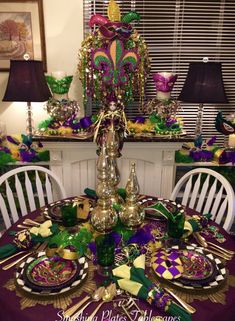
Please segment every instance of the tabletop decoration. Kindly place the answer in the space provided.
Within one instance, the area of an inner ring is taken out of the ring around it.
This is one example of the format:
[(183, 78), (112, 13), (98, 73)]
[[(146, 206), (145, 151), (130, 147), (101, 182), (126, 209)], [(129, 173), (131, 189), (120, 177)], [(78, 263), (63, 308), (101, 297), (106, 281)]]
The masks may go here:
[(78, 222), (83, 221), (87, 219), (89, 214), (93, 207), (92, 208), (93, 201), (88, 199), (84, 197), (75, 197), (73, 198), (64, 200), (60, 200), (53, 203), (47, 205), (42, 211), (44, 218), (51, 220), (56, 223), (61, 224), (62, 224), (62, 215), (61, 211), (62, 207), (66, 206), (68, 205), (73, 207), (76, 208), (76, 221)]
[(94, 124), (97, 118), (96, 115), (89, 116), (85, 116), (79, 120), (75, 113), (74, 113), (64, 121), (58, 121), (51, 117), (39, 123), (38, 128), (39, 129), (35, 132), (35, 136), (42, 136), (65, 137), (71, 137), (83, 140), (83, 139), (87, 139), (93, 137), (94, 133)]
[(109, 276), (111, 272), (115, 259), (115, 241), (112, 235), (114, 234), (110, 233), (109, 234), (99, 235), (95, 238), (96, 250), (96, 255), (97, 263), (99, 267), (98, 270), (99, 274), (106, 276)]
[(178, 252), (174, 250), (167, 252), (166, 251), (162, 249), (162, 250), (158, 251), (152, 255), (152, 266), (155, 272), (159, 277), (170, 280), (175, 279), (181, 277), (184, 271), (185, 267), (184, 267)]
[[(16, 284), (22, 291), (27, 292), (34, 295), (45, 296), (52, 296), (59, 295), (63, 293), (68, 292), (79, 286), (82, 281), (86, 278), (88, 271), (88, 264), (85, 258), (81, 257), (76, 261), (70, 261), (64, 260), (58, 257), (47, 258), (45, 255), (45, 252), (39, 252), (36, 258), (32, 256), (27, 258), (27, 260), (20, 265), (16, 273)], [(63, 284), (59, 284), (58, 281), (59, 278), (64, 281)]]
[(71, 83), (73, 79), (73, 76), (67, 76), (65, 72), (61, 71), (56, 71), (51, 73), (51, 75), (46, 75), (46, 79), (49, 86), (53, 95), (53, 97), (49, 99), (46, 106), (48, 114), (57, 122), (63, 122), (70, 118), (71, 116), (76, 115), (80, 108), (79, 107), (77, 102), (68, 98), (68, 94)]
[(154, 111), (149, 115), (144, 118), (143, 122), (139, 122), (138, 118), (133, 121), (128, 120), (128, 128), (131, 135), (138, 136), (150, 136), (158, 137), (156, 136), (163, 137), (161, 136), (168, 137), (174, 137), (181, 136), (187, 133), (183, 131), (182, 126), (183, 124), (181, 119), (173, 115), (169, 116), (163, 116)]
[(150, 304), (158, 309), (162, 312), (164, 312), (170, 315), (180, 317), (180, 319), (184, 321), (192, 319), (191, 315), (185, 310), (175, 303), (167, 293), (162, 288), (155, 284), (150, 281), (145, 274), (145, 257), (143, 254), (134, 260), (132, 268), (126, 265), (119, 266), (113, 270), (113, 275), (118, 278), (117, 281), (118, 286), (133, 295), (148, 302)]
[(49, 152), (43, 149), (43, 145), (39, 142), (39, 143), (32, 143), (32, 137), (22, 134), (20, 135), (6, 135), (0, 144), (0, 164), (5, 165), (9, 163), (13, 163), (17, 161), (28, 162), (49, 161)]
[(202, 136), (198, 136), (193, 143), (189, 143), (183, 144), (182, 149), (178, 151), (176, 151), (175, 156), (175, 161), (178, 163), (182, 163), (205, 162), (213, 162), (216, 164), (225, 164), (230, 163), (235, 164), (235, 150), (232, 148), (223, 148), (219, 147), (216, 143), (216, 135), (211, 138), (203, 141)]
[(49, 241), (48, 246), (46, 250), (47, 255), (50, 257), (55, 255), (56, 254), (65, 259), (70, 260), (74, 260), (78, 258), (80, 256), (85, 254), (87, 250), (87, 245), (91, 242), (92, 238), (92, 234), (87, 228), (83, 227), (81, 227), (79, 231), (75, 233), (69, 233), (69, 231), (65, 230), (58, 233), (52, 237)]
[(123, 203), (123, 199), (118, 193), (118, 187), (117, 187), (120, 182), (120, 172), (118, 168), (117, 161), (117, 159), (120, 155), (120, 135), (118, 135), (117, 128), (114, 129), (114, 124), (112, 121), (111, 127), (109, 127), (106, 137), (106, 143), (108, 158), (110, 169), (110, 176), (109, 180), (111, 189), (111, 200), (112, 204), (121, 204)]
[(129, 177), (126, 186), (126, 199), (124, 207), (123, 207), (119, 213), (119, 215), (121, 222), (129, 228), (135, 228), (141, 225), (141, 224), (144, 220), (144, 212), (142, 208), (138, 203), (139, 187), (138, 179), (136, 174), (135, 163), (131, 163), (131, 169)]
[(97, 204), (91, 212), (91, 223), (95, 230), (99, 232), (104, 233), (110, 231), (116, 225), (118, 220), (118, 216), (117, 212), (113, 209), (111, 201), (111, 191), (112, 189), (110, 183), (110, 166), (108, 162), (108, 158), (105, 144), (103, 145), (97, 161), (97, 170), (98, 172), (97, 177), (98, 181), (96, 189), (96, 193), (98, 197)]
[(149, 210), (150, 209), (156, 212), (166, 218), (168, 223), (167, 228), (168, 236), (174, 238), (174, 239), (178, 239), (182, 237), (184, 233), (184, 229), (185, 217), (184, 209), (183, 209), (175, 203), (169, 202), (169, 201), (164, 203), (161, 201), (159, 201), (154, 204), (149, 206), (150, 207), (145, 208), (145, 210)]
[[(90, 96), (94, 102), (100, 105), (107, 104), (106, 98), (110, 92), (114, 92), (116, 97), (120, 97), (120, 100), (125, 104), (132, 102), (134, 94), (138, 94), (140, 98), (139, 105), (142, 108), (144, 96), (144, 88), (147, 76), (150, 69), (150, 62), (146, 44), (144, 40), (138, 33), (136, 29), (133, 29), (130, 23), (135, 20), (140, 20), (140, 15), (136, 12), (130, 12), (121, 16), (121, 11), (116, 1), (111, 0), (108, 5), (108, 17), (103, 16), (95, 13), (90, 19), (89, 25), (93, 29), (87, 36), (83, 42), (80, 51), (78, 69), (83, 88), (83, 96), (85, 109)], [(115, 14), (118, 10), (119, 14)]]

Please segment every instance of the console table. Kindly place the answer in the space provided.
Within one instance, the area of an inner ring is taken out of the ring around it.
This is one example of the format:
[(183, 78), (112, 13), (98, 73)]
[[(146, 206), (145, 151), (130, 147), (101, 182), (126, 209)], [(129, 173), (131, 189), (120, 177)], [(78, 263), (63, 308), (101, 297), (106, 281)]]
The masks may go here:
[[(182, 137), (173, 139), (161, 138), (138, 138), (140, 139), (129, 138), (125, 141), (122, 153), (122, 157), (118, 159), (118, 165), (121, 175), (121, 179), (120, 186), (125, 187), (130, 171), (130, 164), (133, 160), (136, 164), (136, 169), (140, 187), (140, 193), (148, 195), (157, 195), (165, 198), (169, 198), (173, 189), (175, 180), (175, 151), (180, 149), (184, 142), (194, 141), (189, 137)], [(96, 163), (97, 157), (96, 153), (97, 145), (91, 141), (83, 141), (74, 139), (47, 137), (35, 137), (34, 140), (40, 140), (43, 144), (45, 149), (49, 150), (50, 154), (50, 169), (55, 172), (62, 182), (64, 186), (68, 196), (80, 195), (84, 193), (84, 189), (87, 187), (95, 189), (96, 183)]]

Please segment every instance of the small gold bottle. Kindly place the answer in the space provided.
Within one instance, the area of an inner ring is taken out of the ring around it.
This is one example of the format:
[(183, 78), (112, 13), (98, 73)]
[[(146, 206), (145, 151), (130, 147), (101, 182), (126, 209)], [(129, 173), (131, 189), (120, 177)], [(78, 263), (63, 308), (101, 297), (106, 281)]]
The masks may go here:
[(135, 163), (131, 163), (131, 169), (129, 177), (126, 186), (126, 192), (127, 196), (126, 199), (126, 203), (123, 209), (119, 214), (120, 219), (124, 225), (125, 225), (130, 228), (134, 228), (139, 226), (144, 220), (145, 215), (143, 210), (141, 206), (138, 204), (139, 186), (137, 176), (136, 174)]

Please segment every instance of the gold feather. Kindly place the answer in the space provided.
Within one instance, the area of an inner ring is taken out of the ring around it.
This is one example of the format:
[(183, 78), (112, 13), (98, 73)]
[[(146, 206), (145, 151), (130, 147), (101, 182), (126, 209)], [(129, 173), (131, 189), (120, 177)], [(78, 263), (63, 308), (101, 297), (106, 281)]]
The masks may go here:
[(110, 0), (109, 3), (107, 11), (109, 20), (113, 22), (118, 21), (122, 20), (121, 19), (121, 15), (119, 6), (116, 2), (115, 0)]

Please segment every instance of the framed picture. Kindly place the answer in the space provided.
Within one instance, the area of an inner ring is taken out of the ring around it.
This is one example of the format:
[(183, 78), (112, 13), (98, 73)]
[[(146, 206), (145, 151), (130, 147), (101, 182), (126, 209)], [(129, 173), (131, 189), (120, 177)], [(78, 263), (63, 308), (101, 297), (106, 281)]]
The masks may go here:
[(46, 58), (45, 37), (44, 28), (43, 5), (43, 0), (0, 0), (0, 71), (8, 71), (9, 69), (11, 59), (18, 60), (28, 59), (33, 60), (43, 60), (44, 69), (46, 72)]

